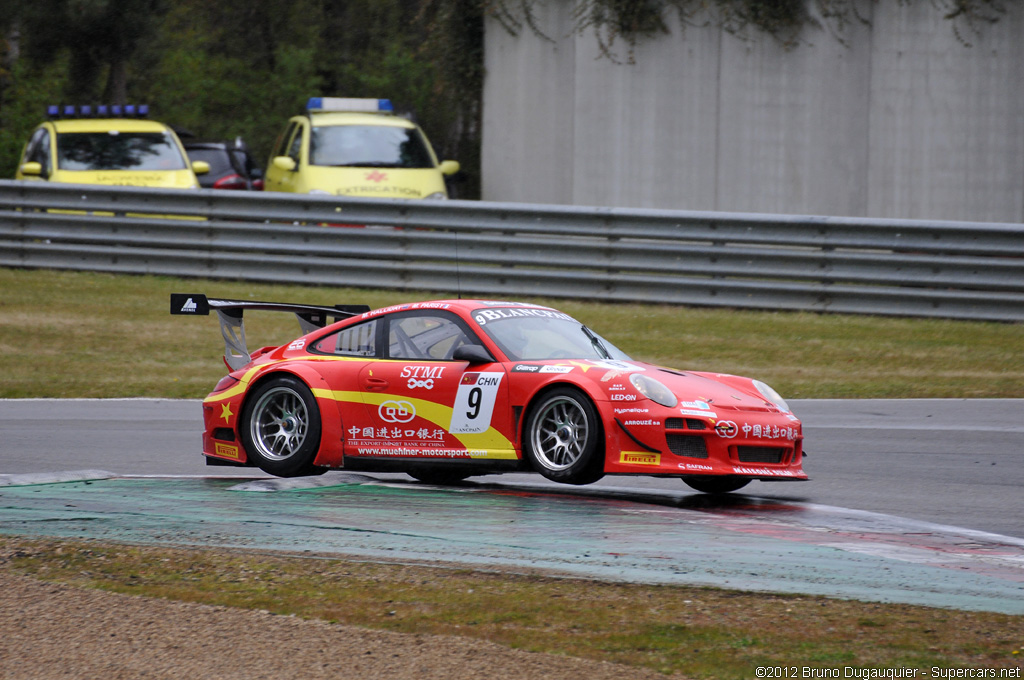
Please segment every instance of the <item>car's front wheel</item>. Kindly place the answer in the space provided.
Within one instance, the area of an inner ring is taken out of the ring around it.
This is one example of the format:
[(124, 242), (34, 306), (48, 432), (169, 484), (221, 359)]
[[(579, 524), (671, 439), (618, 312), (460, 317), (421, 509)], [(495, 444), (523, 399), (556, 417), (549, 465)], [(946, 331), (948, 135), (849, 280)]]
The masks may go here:
[(544, 394), (530, 410), (524, 430), (524, 451), (533, 468), (542, 475), (554, 481), (572, 484), (589, 484), (604, 476), (604, 445), (598, 413), (589, 399), (576, 388), (561, 387)]
[(683, 481), (692, 488), (700, 492), (716, 494), (729, 493), (737, 490), (747, 485), (752, 480), (740, 477), (726, 476), (717, 477), (715, 476), (708, 476), (706, 477), (693, 477), (685, 478)]
[(313, 461), (319, 448), (321, 436), (320, 412), (313, 394), (303, 382), (291, 376), (281, 376), (269, 380), (258, 386), (249, 397), (244, 408), (240, 428), (244, 445), (251, 460), (264, 472), (283, 477), (289, 477), (321, 473), (323, 469), (313, 466)]

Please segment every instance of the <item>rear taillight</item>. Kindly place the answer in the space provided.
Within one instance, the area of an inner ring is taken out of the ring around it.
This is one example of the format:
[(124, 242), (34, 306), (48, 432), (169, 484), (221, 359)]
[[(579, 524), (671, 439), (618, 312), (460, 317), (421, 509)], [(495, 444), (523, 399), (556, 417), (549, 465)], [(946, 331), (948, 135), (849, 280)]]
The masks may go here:
[(229, 374), (223, 377), (216, 385), (213, 390), (214, 393), (223, 391), (232, 387), (241, 381), (239, 379)]
[(237, 174), (233, 174), (224, 177), (216, 181), (213, 185), (213, 189), (244, 190), (248, 189), (247, 188), (246, 180)]

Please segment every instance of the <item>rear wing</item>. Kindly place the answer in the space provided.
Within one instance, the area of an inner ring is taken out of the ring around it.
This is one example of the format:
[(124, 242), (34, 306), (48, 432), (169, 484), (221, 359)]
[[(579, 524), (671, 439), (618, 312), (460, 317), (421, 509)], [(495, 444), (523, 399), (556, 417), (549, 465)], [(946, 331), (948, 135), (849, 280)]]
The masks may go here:
[(243, 316), (245, 310), (278, 311), (295, 313), (303, 335), (327, 325), (329, 319), (336, 321), (370, 311), (369, 305), (337, 305), (333, 307), (285, 303), (209, 298), (202, 294), (189, 294), (171, 293), (170, 298), (170, 314), (175, 315), (209, 315), (211, 310), (216, 311), (225, 343), (224, 361), (231, 370), (238, 370), (252, 360), (246, 344)]

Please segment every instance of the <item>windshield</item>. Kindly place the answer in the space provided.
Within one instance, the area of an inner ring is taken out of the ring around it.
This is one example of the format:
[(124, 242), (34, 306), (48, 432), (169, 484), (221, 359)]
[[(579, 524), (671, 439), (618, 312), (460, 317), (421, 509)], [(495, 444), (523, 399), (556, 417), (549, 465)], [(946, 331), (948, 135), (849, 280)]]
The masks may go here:
[(78, 171), (119, 170), (180, 170), (188, 167), (178, 147), (168, 133), (122, 133), (114, 130), (107, 132), (79, 133), (63, 133), (58, 135), (58, 167), (63, 170)]
[(337, 125), (312, 128), (309, 156), (311, 165), (339, 167), (385, 167), (408, 168), (431, 168), (435, 166), (424, 139), (417, 129), (391, 126), (369, 125)]
[(480, 309), (473, 312), (473, 318), (511, 361), (532, 361), (566, 359), (605, 359), (630, 360), (629, 356), (570, 316), (550, 309), (501, 307), (490, 309)]

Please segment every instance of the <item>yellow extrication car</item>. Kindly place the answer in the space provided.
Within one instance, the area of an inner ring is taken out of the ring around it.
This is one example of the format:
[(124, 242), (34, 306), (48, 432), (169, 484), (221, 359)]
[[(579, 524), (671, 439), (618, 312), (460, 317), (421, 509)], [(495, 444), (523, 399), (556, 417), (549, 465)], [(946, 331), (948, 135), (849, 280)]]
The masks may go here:
[(450, 159), (439, 162), (429, 142), (417, 124), (394, 113), (390, 100), (325, 97), (313, 97), (308, 101), (305, 113), (291, 118), (276, 143), (265, 174), (265, 190), (272, 191), (384, 198), (423, 199), (448, 198), (444, 178), (459, 171), (459, 163)]

